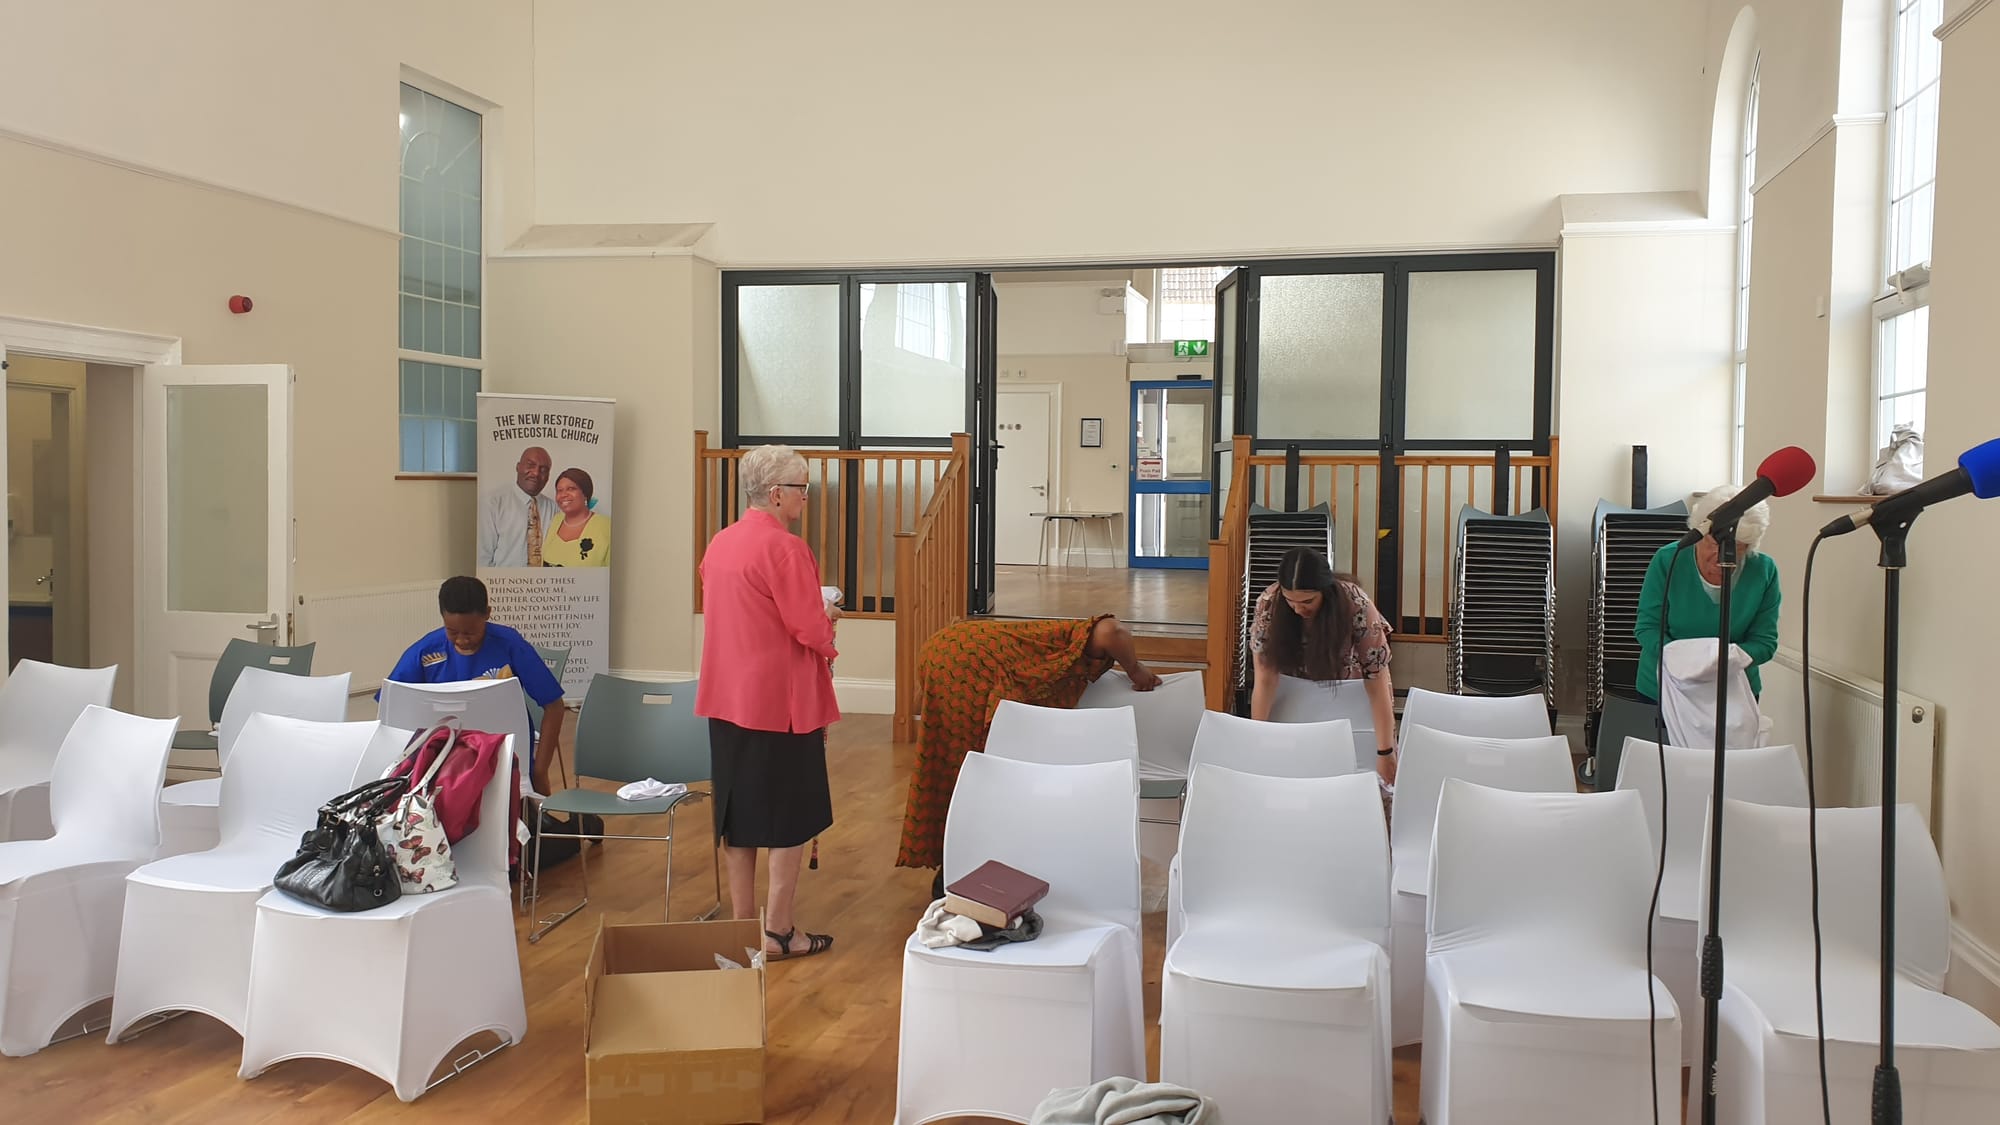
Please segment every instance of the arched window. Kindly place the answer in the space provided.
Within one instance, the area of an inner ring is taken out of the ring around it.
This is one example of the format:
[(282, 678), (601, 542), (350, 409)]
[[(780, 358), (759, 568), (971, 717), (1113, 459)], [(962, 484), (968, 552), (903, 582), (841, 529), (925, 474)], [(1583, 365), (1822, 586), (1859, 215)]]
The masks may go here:
[(1743, 475), (1745, 427), (1746, 423), (1749, 322), (1748, 317), (1751, 274), (1755, 172), (1758, 128), (1759, 60), (1753, 60), (1744, 103), (1742, 134), (1738, 219), (1739, 232), (1735, 342), (1734, 417), (1732, 460), (1734, 479), (1740, 483)]

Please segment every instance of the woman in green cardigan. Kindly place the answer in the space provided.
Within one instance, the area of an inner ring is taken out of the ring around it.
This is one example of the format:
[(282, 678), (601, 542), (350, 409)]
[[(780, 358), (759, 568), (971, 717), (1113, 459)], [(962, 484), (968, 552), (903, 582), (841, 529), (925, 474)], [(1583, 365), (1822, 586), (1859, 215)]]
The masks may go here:
[[(1720, 587), (1719, 545), (1706, 535), (1691, 548), (1678, 549), (1670, 543), (1654, 555), (1642, 587), (1635, 632), (1642, 651), (1634, 687), (1649, 700), (1657, 701), (1660, 654), (1665, 643), (1690, 638), (1714, 638), (1718, 632)], [(1747, 653), (1752, 663), (1746, 674), (1753, 692), (1761, 694), (1760, 666), (1776, 656), (1781, 589), (1777, 566), (1757, 548), (1771, 518), (1767, 504), (1760, 502), (1743, 515), (1736, 529), (1739, 564), (1731, 595), (1730, 641)], [(1723, 485), (1709, 490), (1691, 505), (1689, 526), (1702, 527), (1712, 512), (1741, 491), (1735, 485)], [(1660, 616), (1664, 600), (1667, 612), (1664, 630)]]

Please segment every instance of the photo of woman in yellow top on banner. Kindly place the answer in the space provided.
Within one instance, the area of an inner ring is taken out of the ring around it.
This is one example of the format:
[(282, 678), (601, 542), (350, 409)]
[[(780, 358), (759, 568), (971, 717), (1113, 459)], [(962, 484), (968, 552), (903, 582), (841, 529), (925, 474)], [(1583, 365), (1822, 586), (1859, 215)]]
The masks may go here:
[(579, 468), (568, 468), (558, 476), (555, 488), (555, 503), (562, 516), (549, 531), (542, 552), (543, 565), (551, 567), (608, 567), (611, 553), (611, 522), (609, 517), (595, 512), (594, 485), (589, 473)]

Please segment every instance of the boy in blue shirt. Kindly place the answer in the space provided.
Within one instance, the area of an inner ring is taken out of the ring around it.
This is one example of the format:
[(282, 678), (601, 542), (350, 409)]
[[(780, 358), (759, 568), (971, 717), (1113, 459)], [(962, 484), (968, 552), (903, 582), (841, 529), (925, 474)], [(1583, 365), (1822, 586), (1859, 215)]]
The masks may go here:
[(531, 761), (531, 783), (537, 793), (551, 793), (547, 766), (559, 753), (559, 742), (567, 710), (561, 686), (532, 645), (514, 629), (489, 622), (490, 609), (486, 587), (477, 578), (462, 576), (447, 579), (440, 588), (438, 600), (443, 627), (424, 636), (405, 652), (387, 679), (404, 683), (450, 683), (484, 679), (518, 679), (527, 698), (544, 709), (540, 736)]

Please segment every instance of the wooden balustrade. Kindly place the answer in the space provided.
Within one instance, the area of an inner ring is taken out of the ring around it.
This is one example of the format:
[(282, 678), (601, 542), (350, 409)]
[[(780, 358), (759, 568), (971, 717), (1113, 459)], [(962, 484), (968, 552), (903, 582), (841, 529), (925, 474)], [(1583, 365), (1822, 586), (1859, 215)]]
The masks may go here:
[(954, 434), (953, 454), (912, 529), (895, 536), (896, 564), (894, 594), (896, 619), (893, 736), (896, 742), (915, 742), (921, 717), (919, 656), (925, 643), (940, 630), (965, 619), (969, 604), (969, 528), (971, 513), (969, 437)]
[(1228, 485), (1218, 537), (1209, 541), (1209, 550), (1205, 689), (1208, 709), (1233, 713), (1234, 667), (1237, 655), (1237, 599), (1242, 586), (1247, 546), (1247, 511), (1254, 485), (1249, 468), (1251, 438), (1239, 435), (1234, 437), (1231, 451), (1225, 455)]
[[(889, 620), (895, 616), (896, 536), (914, 530), (927, 505), (932, 502), (950, 465), (964, 456), (955, 449), (896, 450), (798, 449), (807, 464), (808, 504), (797, 528), (820, 562), (822, 584), (842, 588), (846, 617)], [(702, 551), (717, 532), (741, 516), (744, 506), (736, 464), (746, 450), (711, 448), (707, 431), (696, 431), (694, 535)], [(696, 613), (702, 610), (702, 595), (698, 573), (694, 576)]]

